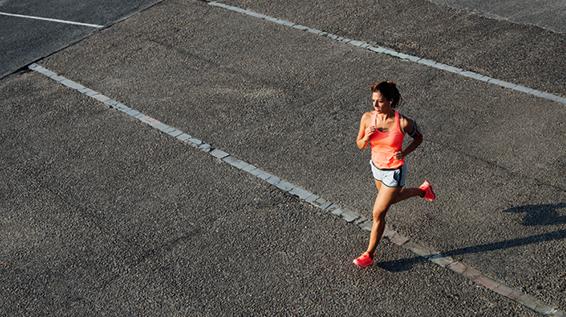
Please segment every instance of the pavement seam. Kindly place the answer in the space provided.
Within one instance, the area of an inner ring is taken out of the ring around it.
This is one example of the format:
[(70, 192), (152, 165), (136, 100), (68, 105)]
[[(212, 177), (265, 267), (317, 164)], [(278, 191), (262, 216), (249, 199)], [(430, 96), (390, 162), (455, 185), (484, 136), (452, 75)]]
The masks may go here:
[(210, 5), (250, 16), (277, 24), (331, 39), (331, 40), (347, 44), (367, 50), (379, 54), (386, 55), (406, 61), (415, 63), (451, 73), (465, 77), (512, 90), (551, 101), (566, 105), (566, 98), (558, 95), (543, 91), (538, 90), (525, 86), (501, 80), (480, 74), (476, 72), (466, 70), (425, 58), (396, 51), (390, 48), (372, 45), (365, 41), (347, 38), (334, 34), (306, 26), (294, 23), (290, 21), (269, 16), (251, 10), (213, 1), (206, 1)]
[[(283, 191), (295, 196), (300, 200), (340, 218), (348, 223), (352, 224), (365, 231), (371, 231), (372, 222), (357, 212), (347, 208), (341, 207), (295, 184), (291, 183), (238, 158), (199, 139), (192, 136), (188, 133), (146, 115), (120, 102), (84, 86), (76, 82), (59, 75), (52, 71), (37, 64), (33, 63), (28, 68), (49, 78), (58, 83), (89, 97), (101, 102), (106, 108), (115, 109), (184, 143), (209, 154), (214, 158), (236, 168), (272, 185)], [(396, 245), (400, 246), (429, 261), (469, 279), (476, 284), (496, 293), (543, 315), (550, 316), (566, 316), (565, 312), (560, 310), (555, 306), (548, 305), (534, 297), (518, 290), (507, 286), (503, 283), (487, 276), (478, 270), (461, 261), (457, 261), (452, 258), (437, 251), (430, 247), (402, 235), (386, 224), (384, 237)]]

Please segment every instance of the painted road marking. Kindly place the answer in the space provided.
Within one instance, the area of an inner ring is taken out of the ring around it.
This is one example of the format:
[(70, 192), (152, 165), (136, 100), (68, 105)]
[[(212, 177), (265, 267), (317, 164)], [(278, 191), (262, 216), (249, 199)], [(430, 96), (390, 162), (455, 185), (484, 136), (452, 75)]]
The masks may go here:
[(420, 57), (399, 52), (389, 48), (380, 46), (375, 46), (363, 41), (342, 37), (337, 35), (312, 28), (285, 20), (269, 16), (250, 10), (228, 5), (213, 1), (208, 3), (209, 5), (222, 8), (278, 24), (332, 39), (332, 40), (348, 44), (380, 54), (387, 55), (407, 61), (427, 66), (440, 70), (445, 71), (505, 88), (510, 89), (566, 105), (566, 98), (546, 92), (483, 75), (475, 72), (463, 70), (463, 69)]
[[(181, 141), (200, 150), (208, 153), (215, 158), (240, 170), (248, 173), (276, 187), (297, 197), (301, 200), (341, 218), (347, 222), (353, 224), (366, 231), (371, 231), (372, 222), (355, 211), (341, 207), (301, 187), (235, 157), (230, 154), (207, 143), (183, 131), (161, 122), (100, 93), (71, 80), (59, 75), (52, 71), (34, 63), (30, 65), (29, 69), (46, 76), (57, 82), (103, 103), (106, 107), (115, 109)], [(406, 249), (438, 265), (449, 269), (471, 280), (475, 283), (529, 308), (543, 315), (564, 317), (566, 314), (555, 306), (550, 306), (534, 297), (507, 286), (501, 282), (488, 277), (479, 271), (461, 261), (455, 261), (452, 257), (446, 256), (435, 250), (400, 234), (387, 225), (383, 235), (393, 243)]]
[(97, 28), (102, 28), (105, 26), (101, 25), (84, 23), (71, 21), (70, 21), (48, 18), (33, 16), (15, 14), (3, 12), (0, 12), (0, 15), (15, 17), (31, 19), (47, 21), (61, 23), (75, 25), (90, 27)]

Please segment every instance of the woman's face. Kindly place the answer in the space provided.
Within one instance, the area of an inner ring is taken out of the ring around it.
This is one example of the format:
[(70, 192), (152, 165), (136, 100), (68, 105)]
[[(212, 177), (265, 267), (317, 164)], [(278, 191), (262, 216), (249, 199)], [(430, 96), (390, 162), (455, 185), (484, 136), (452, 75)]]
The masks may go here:
[(373, 92), (372, 95), (373, 106), (375, 110), (379, 113), (389, 113), (391, 110), (391, 104), (390, 100), (386, 99), (380, 92)]

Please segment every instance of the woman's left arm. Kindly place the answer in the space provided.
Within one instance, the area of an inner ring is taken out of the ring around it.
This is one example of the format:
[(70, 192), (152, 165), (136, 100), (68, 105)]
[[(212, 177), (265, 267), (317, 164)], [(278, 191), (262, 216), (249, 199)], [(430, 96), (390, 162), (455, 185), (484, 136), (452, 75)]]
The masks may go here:
[(398, 158), (406, 156), (412, 152), (421, 144), (423, 140), (423, 136), (421, 132), (420, 132), (416, 123), (414, 120), (401, 116), (400, 124), (403, 131), (413, 139), (411, 143), (404, 150), (397, 153)]

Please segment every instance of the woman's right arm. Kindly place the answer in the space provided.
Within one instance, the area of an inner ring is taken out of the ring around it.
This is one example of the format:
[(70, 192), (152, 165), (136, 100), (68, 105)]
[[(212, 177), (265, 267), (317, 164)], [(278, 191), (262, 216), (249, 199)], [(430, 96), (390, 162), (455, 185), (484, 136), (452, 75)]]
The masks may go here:
[[(362, 150), (367, 146), (369, 139), (369, 138), (374, 131), (368, 131), (372, 129), (367, 129), (367, 127), (366, 126), (367, 118), (370, 114), (365, 112), (360, 121), (359, 131), (357, 137), (356, 141), (357, 147), (361, 150)], [(366, 129), (368, 130), (367, 132)]]

